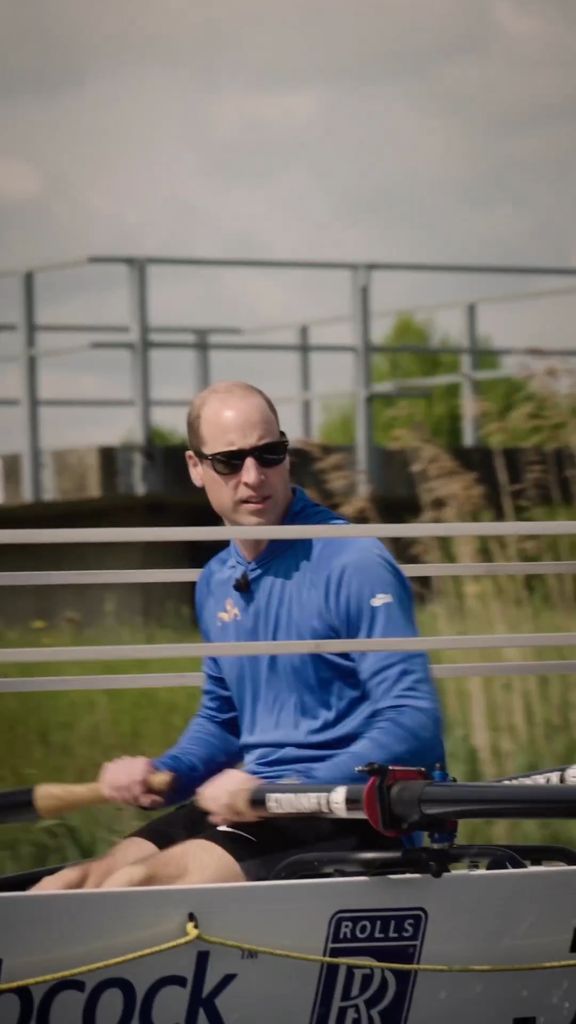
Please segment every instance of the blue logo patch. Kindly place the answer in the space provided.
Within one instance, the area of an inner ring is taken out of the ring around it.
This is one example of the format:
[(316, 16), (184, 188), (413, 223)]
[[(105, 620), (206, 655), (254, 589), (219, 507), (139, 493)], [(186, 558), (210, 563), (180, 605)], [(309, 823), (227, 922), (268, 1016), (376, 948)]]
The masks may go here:
[[(395, 1024), (404, 1024), (407, 1018), (417, 973), (385, 969), (322, 964), (310, 1024)], [(427, 919), (426, 911), (422, 908), (338, 911), (330, 920), (324, 952), (325, 956), (407, 964), (419, 963)]]

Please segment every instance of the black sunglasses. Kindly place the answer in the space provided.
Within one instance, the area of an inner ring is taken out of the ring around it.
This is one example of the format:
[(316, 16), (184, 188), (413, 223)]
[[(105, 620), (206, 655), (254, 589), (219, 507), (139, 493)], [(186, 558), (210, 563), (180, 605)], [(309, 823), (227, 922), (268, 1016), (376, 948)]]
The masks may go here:
[(245, 449), (234, 449), (208, 454), (196, 449), (194, 453), (199, 459), (210, 462), (213, 469), (218, 475), (224, 476), (237, 474), (241, 471), (245, 462), (248, 457), (254, 458), (258, 465), (264, 468), (274, 467), (283, 463), (287, 457), (289, 442), (284, 432), (280, 431), (281, 436), (279, 440), (269, 442)]

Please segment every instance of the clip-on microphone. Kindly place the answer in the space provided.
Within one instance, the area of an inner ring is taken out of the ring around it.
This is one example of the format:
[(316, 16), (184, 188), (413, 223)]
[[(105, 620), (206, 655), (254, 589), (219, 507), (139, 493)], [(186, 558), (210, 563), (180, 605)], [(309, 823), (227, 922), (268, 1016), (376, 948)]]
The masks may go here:
[(232, 586), (233, 590), (239, 593), (246, 593), (250, 591), (251, 587), (250, 579), (247, 572), (245, 570), (241, 575), (234, 580)]

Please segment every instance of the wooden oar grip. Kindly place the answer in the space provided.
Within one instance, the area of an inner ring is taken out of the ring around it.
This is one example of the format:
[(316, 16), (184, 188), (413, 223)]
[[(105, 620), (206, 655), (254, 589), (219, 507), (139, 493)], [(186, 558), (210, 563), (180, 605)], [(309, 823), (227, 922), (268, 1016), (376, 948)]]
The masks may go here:
[[(76, 784), (54, 783), (40, 783), (33, 788), (32, 797), (34, 807), (38, 816), (44, 818), (57, 817), (63, 814), (85, 807), (110, 802), (104, 794), (98, 782)], [(172, 772), (155, 772), (148, 778), (148, 791), (161, 795), (165, 794), (170, 788), (173, 778)]]
[(152, 773), (148, 781), (148, 790), (158, 795), (166, 795), (170, 790), (174, 780), (174, 773), (167, 771), (158, 771), (153, 773)]

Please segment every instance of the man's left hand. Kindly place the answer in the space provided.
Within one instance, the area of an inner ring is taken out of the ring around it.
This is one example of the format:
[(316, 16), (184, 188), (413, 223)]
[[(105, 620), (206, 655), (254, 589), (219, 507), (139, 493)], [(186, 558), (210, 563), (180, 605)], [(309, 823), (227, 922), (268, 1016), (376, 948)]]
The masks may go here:
[(208, 813), (209, 819), (215, 825), (227, 824), (231, 822), (250, 821), (258, 821), (258, 815), (250, 808), (250, 796), (252, 792), (260, 783), (258, 779), (245, 772), (238, 769), (227, 769), (214, 776), (197, 789), (195, 795), (195, 804)]

